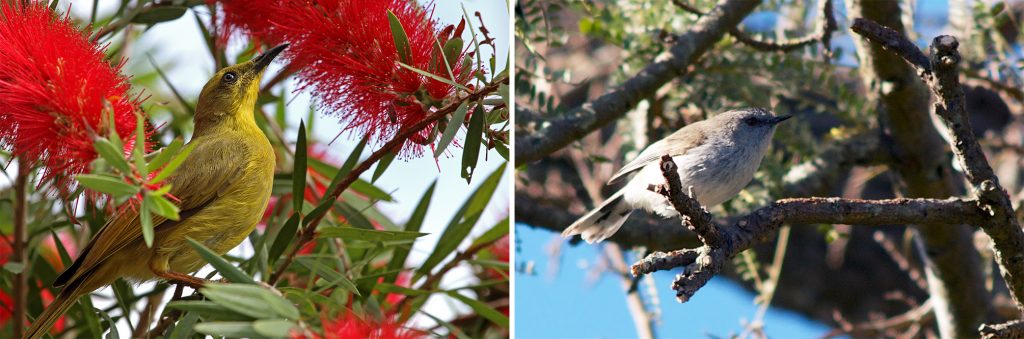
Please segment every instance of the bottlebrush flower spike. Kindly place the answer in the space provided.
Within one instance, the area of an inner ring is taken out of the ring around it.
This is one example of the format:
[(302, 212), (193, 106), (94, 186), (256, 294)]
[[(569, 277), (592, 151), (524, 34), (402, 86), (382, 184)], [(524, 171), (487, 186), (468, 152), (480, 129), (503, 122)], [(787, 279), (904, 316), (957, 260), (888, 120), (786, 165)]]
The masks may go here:
[[(33, 2), (23, 7), (17, 2), (3, 2), (0, 6), (0, 53), (0, 107), (0, 146), (9, 150), (26, 164), (43, 163), (42, 181), (55, 183), (59, 190), (71, 190), (73, 175), (86, 172), (97, 155), (93, 147), (94, 135), (107, 133), (111, 127), (124, 139), (126, 154), (133, 147), (136, 122), (135, 112), (139, 110), (140, 98), (129, 94), (130, 85), (120, 71), (125, 61), (113, 67), (106, 61), (103, 50), (89, 41), (87, 33), (76, 28), (68, 17), (58, 17), (46, 7), (44, 2)], [(114, 126), (108, 126), (104, 121), (104, 112), (113, 112)]]
[[(288, 42), (292, 45), (284, 55), (299, 72), (300, 90), (308, 90), (319, 100), (320, 112), (340, 117), (347, 130), (369, 135), (378, 142), (392, 139), (401, 128), (419, 123), (456, 90), (453, 86), (399, 66), (400, 58), (390, 26), (389, 11), (401, 22), (408, 38), (409, 46), (406, 64), (445, 79), (455, 77), (455, 82), (465, 86), (470, 80), (473, 72), (462, 48), (448, 56), (452, 72), (450, 76), (440, 51), (447, 41), (461, 36), (465, 24), (443, 28), (432, 18), (432, 11), (410, 0), (312, 0), (256, 1), (221, 0), (223, 12), (222, 27), (223, 32), (244, 31), (254, 39), (273, 44)], [(431, 137), (434, 126), (428, 126), (403, 146), (402, 155), (421, 155), (423, 146), (437, 142)]]

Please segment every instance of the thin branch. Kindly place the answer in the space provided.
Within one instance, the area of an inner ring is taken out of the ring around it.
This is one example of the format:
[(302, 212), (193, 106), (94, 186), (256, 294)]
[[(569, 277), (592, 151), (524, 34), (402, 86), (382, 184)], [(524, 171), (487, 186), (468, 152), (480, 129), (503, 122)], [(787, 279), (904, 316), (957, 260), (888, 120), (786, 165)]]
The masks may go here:
[(929, 300), (919, 306), (913, 308), (902, 314), (888, 318), (854, 325), (849, 323), (841, 328), (835, 329), (822, 337), (825, 338), (831, 338), (843, 336), (862, 337), (872, 337), (885, 336), (887, 330), (902, 330), (913, 326), (919, 324), (930, 322), (934, 317), (932, 301)]
[(1020, 338), (1024, 337), (1024, 323), (1019, 320), (1015, 320), (1009, 322), (995, 325), (983, 324), (979, 330), (982, 339), (1011, 338)]
[(943, 35), (934, 38), (930, 47), (930, 57), (926, 57), (912, 42), (896, 32), (871, 21), (862, 19), (855, 19), (852, 27), (853, 31), (897, 54), (918, 70), (918, 74), (936, 96), (935, 113), (950, 132), (950, 141), (953, 151), (979, 202), (987, 217), (983, 222), (978, 224), (992, 240), (994, 255), (1000, 266), (1001, 273), (1009, 288), (1011, 296), (1020, 310), (1024, 311), (1024, 262), (1024, 234), (1016, 218), (1008, 193), (999, 183), (971, 128), (959, 77), (958, 65), (961, 60), (958, 50), (958, 41), (953, 36)]
[[(905, 224), (979, 224), (987, 220), (987, 214), (978, 206), (977, 201), (925, 199), (903, 199), (869, 200), (833, 198), (794, 198), (777, 201), (733, 222), (731, 226), (714, 228), (709, 225), (694, 227), (697, 232), (706, 232), (710, 229), (716, 229), (721, 238), (719, 247), (706, 244), (700, 248), (680, 250), (668, 254), (656, 252), (632, 266), (634, 275), (644, 274), (684, 266), (683, 272), (676, 277), (673, 287), (680, 302), (687, 301), (714, 276), (718, 274), (729, 260), (738, 253), (751, 247), (755, 242), (766, 237), (783, 224), (851, 224), (879, 226)], [(686, 194), (670, 194), (670, 189), (662, 193), (676, 206), (685, 206), (694, 202), (671, 201), (678, 199), (696, 200)], [(678, 181), (678, 177), (666, 175), (667, 186), (680, 185), (671, 181)], [(671, 166), (664, 163), (673, 161), (669, 158), (662, 158), (662, 168)], [(704, 219), (696, 218), (695, 223)]]
[(648, 339), (654, 339), (653, 324), (650, 314), (646, 308), (640, 293), (633, 288), (634, 284), (634, 280), (629, 274), (629, 269), (625, 259), (625, 254), (619, 246), (615, 244), (609, 244), (604, 247), (607, 259), (608, 259), (614, 274), (620, 281), (626, 294), (626, 299), (627, 307), (633, 320), (637, 333), (637, 338)]
[(30, 268), (26, 261), (27, 219), (27, 183), (31, 168), (27, 161), (19, 161), (19, 166), (13, 186), (14, 194), (14, 210), (13, 221), (14, 235), (12, 251), (10, 261), (21, 264), (22, 268), (21, 272), (17, 273), (14, 278), (12, 292), (13, 296), (13, 336), (19, 338), (23, 336), (25, 329), (25, 312), (27, 308), (27, 298), (28, 288), (26, 271)]
[(689, 230), (694, 232), (704, 245), (714, 249), (722, 246), (722, 238), (718, 229), (714, 223), (712, 215), (704, 208), (700, 204), (692, 193), (692, 187), (688, 188), (689, 193), (683, 191), (677, 165), (668, 154), (661, 157), (660, 169), (666, 180), (666, 185), (659, 185), (651, 190), (666, 197), (679, 214), (683, 223)]
[[(831, 50), (830, 46), (831, 34), (839, 28), (833, 12), (833, 5), (831, 0), (819, 1), (821, 16), (814, 33), (804, 37), (790, 39), (786, 39), (781, 41), (762, 41), (742, 31), (737, 27), (734, 27), (729, 30), (729, 34), (734, 37), (737, 41), (752, 48), (763, 51), (776, 51), (787, 52), (801, 48), (814, 43), (821, 42), (826, 51), (830, 54)], [(706, 15), (699, 9), (680, 0), (672, 0), (673, 4), (687, 12), (700, 16)]]
[[(613, 90), (593, 100), (571, 109), (563, 115), (551, 118), (549, 122), (541, 124), (539, 130), (528, 132), (519, 132), (515, 142), (515, 167), (538, 160), (562, 148), (605, 125), (623, 116), (641, 100), (649, 97), (661, 87), (687, 72), (687, 67), (715, 45), (729, 29), (734, 27), (758, 5), (761, 1), (739, 0), (728, 0), (721, 3), (704, 16), (670, 48), (668, 56), (651, 62), (638, 73)], [(523, 114), (521, 109), (516, 115)]]

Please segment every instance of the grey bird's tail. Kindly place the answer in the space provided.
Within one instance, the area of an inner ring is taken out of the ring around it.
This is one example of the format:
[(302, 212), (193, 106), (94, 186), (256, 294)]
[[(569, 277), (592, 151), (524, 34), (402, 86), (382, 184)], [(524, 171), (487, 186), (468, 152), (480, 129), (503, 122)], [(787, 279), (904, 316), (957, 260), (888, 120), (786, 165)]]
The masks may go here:
[(624, 200), (623, 195), (625, 191), (621, 190), (616, 193), (601, 203), (601, 205), (588, 213), (576, 221), (562, 232), (562, 236), (567, 238), (576, 235), (580, 235), (586, 242), (591, 243), (601, 242), (614, 234), (622, 226), (633, 210)]

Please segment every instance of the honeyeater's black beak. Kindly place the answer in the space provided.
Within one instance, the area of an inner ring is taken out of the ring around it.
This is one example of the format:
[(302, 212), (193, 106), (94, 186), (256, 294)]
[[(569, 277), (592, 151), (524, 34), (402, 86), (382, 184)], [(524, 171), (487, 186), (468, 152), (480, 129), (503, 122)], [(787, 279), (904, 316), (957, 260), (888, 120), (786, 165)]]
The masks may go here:
[(772, 118), (771, 121), (772, 124), (777, 124), (788, 119), (793, 117), (793, 115), (786, 115), (784, 116), (780, 116)]
[(258, 72), (263, 70), (285, 49), (290, 45), (286, 43), (275, 47), (268, 50), (262, 54), (253, 59), (255, 63), (254, 70)]

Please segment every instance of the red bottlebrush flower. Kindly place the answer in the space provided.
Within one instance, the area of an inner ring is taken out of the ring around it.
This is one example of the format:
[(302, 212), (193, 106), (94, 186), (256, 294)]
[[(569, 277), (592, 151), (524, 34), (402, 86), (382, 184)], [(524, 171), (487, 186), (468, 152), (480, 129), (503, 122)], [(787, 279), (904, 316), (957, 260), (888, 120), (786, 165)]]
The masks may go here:
[(0, 289), (0, 326), (6, 325), (10, 320), (12, 316), (13, 306), (13, 301), (6, 291)]
[(323, 324), (324, 332), (322, 336), (317, 334), (310, 336), (299, 333), (294, 333), (290, 336), (294, 339), (304, 338), (305, 339), (341, 339), (354, 338), (377, 339), (413, 339), (426, 338), (423, 334), (418, 331), (412, 330), (405, 327), (396, 321), (396, 317), (392, 315), (386, 316), (387, 320), (379, 323), (367, 320), (361, 319), (351, 312), (347, 312), (335, 319), (324, 319)]
[[(26, 164), (40, 162), (44, 164), (43, 181), (54, 181), (60, 189), (68, 189), (71, 177), (87, 171), (90, 163), (97, 155), (93, 147), (93, 136), (103, 134), (113, 127), (125, 140), (126, 153), (132, 147), (136, 122), (135, 112), (139, 111), (140, 98), (129, 94), (130, 85), (120, 71), (124, 62), (112, 67), (105, 59), (103, 49), (89, 41), (87, 33), (76, 28), (68, 17), (58, 17), (45, 6), (45, 2), (33, 2), (23, 7), (13, 2), (3, 2), (0, 6), (0, 53), (0, 107), (0, 144), (10, 150)], [(105, 126), (104, 112), (113, 112), (114, 126)]]
[[(437, 45), (444, 46), (449, 39), (460, 36), (464, 25), (439, 29), (431, 11), (410, 0), (365, 1), (361, 0), (312, 0), (256, 1), (224, 0), (222, 4), (223, 14), (221, 25), (224, 31), (244, 31), (254, 39), (276, 44), (286, 42), (291, 44), (285, 55), (298, 70), (302, 89), (308, 89), (318, 98), (321, 111), (338, 116), (348, 130), (363, 133), (378, 141), (391, 140), (400, 129), (420, 122), (454, 92), (454, 87), (402, 67), (390, 26), (388, 11), (392, 12), (402, 24), (409, 41), (408, 65), (444, 78), (455, 77), (457, 83), (468, 84), (473, 70), (464, 67), (463, 50), (452, 59), (451, 69), (453, 74), (449, 75)], [(431, 144), (430, 136), (433, 126), (427, 126), (402, 147), (402, 154), (415, 156), (422, 153), (422, 144)]]

